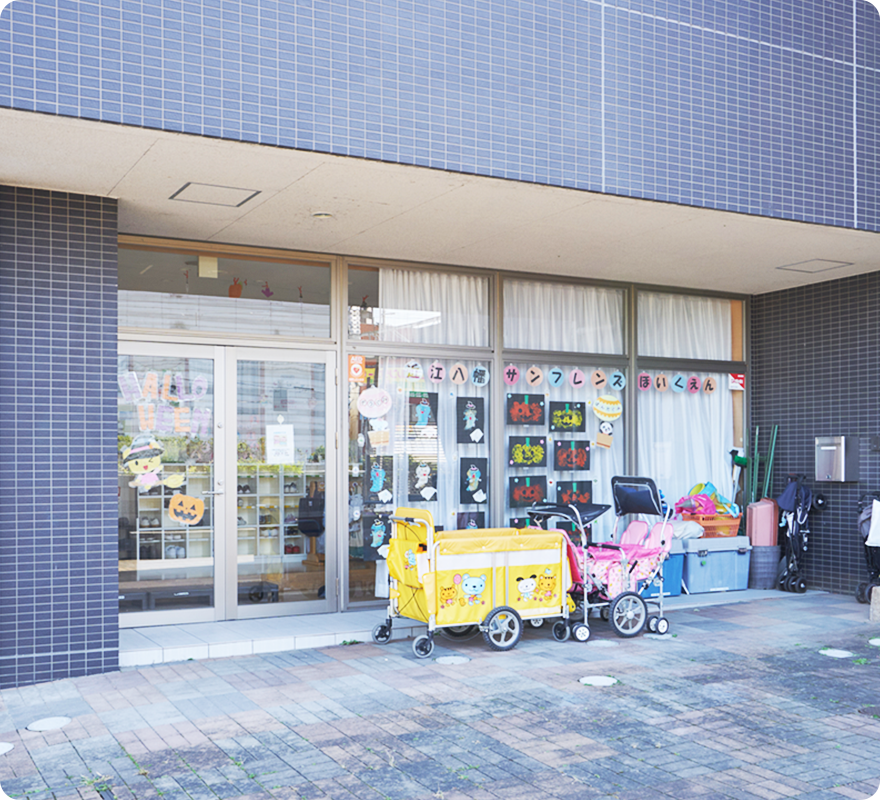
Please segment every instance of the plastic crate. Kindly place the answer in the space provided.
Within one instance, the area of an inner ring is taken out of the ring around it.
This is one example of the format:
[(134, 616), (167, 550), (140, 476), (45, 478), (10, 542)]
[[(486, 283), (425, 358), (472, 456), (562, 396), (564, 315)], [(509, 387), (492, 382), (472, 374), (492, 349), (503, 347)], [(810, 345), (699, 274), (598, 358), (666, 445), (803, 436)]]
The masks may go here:
[(683, 584), (689, 594), (748, 589), (751, 544), (746, 536), (707, 539), (703, 538), (683, 540), (682, 544), (685, 550), (685, 561), (683, 575)]
[(733, 537), (738, 535), (740, 524), (741, 516), (733, 517), (725, 515), (688, 515), (682, 514), (682, 520), (692, 520), (698, 523), (704, 530), (703, 538)]
[[(680, 552), (676, 553), (671, 553), (663, 565), (663, 597), (680, 596), (682, 589), (682, 580), (684, 565), (684, 553)], [(653, 583), (645, 588), (641, 593), (642, 597), (647, 598), (655, 597), (659, 596), (659, 587)]]

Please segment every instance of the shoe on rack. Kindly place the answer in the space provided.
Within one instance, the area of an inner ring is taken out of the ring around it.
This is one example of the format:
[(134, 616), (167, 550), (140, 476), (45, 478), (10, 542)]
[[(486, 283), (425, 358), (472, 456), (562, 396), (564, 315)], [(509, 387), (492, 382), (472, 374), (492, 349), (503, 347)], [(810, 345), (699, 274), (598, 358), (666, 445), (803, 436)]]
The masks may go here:
[(176, 546), (175, 549), (177, 558), (186, 559), (186, 551), (184, 547), (180, 546)]
[(165, 546), (165, 559), (177, 558), (177, 547), (172, 545)]

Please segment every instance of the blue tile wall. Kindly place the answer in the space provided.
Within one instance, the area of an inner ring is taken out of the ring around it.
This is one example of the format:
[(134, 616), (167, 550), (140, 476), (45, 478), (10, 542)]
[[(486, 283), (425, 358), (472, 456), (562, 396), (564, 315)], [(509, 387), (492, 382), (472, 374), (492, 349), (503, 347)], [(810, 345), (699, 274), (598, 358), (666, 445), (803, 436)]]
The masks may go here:
[(110, 670), (118, 666), (118, 573), (116, 447), (117, 249), (116, 200), (0, 186), (0, 448), (4, 463), (0, 475), (0, 688)]
[[(823, 492), (828, 501), (825, 511), (810, 514), (811, 537), (805, 565), (809, 587), (849, 593), (867, 577), (862, 541), (857, 531), (857, 501), (863, 493), (880, 491), (880, 453), (870, 451), (870, 437), (880, 435), (880, 418), (878, 414), (878, 378), (880, 374), (880, 273), (875, 273), (753, 297), (751, 303), (751, 408), (753, 425), (760, 425), (759, 451), (765, 454), (772, 425), (780, 425), (774, 461), (774, 497), (780, 493), (790, 473), (807, 473), (811, 490)], [(856, 435), (860, 437), (860, 481), (851, 483), (815, 483), (814, 440), (816, 436)]]
[(184, 0), (159, 4), (142, 0), (37, 0), (10, 4), (0, 18), (0, 106), (417, 165), (819, 223), (879, 230), (875, 100), (880, 16), (866, 0), (650, 0), (518, 2), (483, 0), (468, 4), (354, 0), (344, 3), (310, 0)]

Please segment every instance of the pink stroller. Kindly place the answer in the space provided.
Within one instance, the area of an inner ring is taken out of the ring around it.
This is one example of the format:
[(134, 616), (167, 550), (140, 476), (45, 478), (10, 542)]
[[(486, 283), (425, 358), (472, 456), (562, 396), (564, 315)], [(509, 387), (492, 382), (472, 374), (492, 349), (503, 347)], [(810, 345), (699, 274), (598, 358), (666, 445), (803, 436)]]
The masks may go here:
[[(670, 629), (668, 619), (663, 616), (663, 564), (671, 549), (672, 531), (669, 523), (670, 509), (664, 514), (659, 493), (652, 479), (633, 477), (613, 477), (612, 484), (616, 520), (611, 542), (591, 543), (585, 526), (600, 516), (610, 507), (606, 505), (574, 506), (531, 506), (529, 516), (538, 527), (544, 527), (551, 518), (561, 518), (572, 523), (581, 540), (579, 545), (568, 539), (573, 586), (569, 593), (575, 610), (583, 609), (582, 621), (560, 620), (552, 627), (554, 638), (563, 642), (572, 634), (576, 640), (585, 642), (590, 638), (589, 613), (591, 608), (599, 608), (602, 618), (610, 621), (616, 633), (622, 637), (635, 637), (647, 626), (649, 631), (664, 634)], [(616, 540), (621, 517), (632, 514), (660, 516), (664, 520), (651, 526), (643, 520), (633, 520)], [(646, 601), (642, 594), (654, 582), (659, 586), (658, 597)], [(648, 614), (648, 603), (658, 606), (658, 614)]]

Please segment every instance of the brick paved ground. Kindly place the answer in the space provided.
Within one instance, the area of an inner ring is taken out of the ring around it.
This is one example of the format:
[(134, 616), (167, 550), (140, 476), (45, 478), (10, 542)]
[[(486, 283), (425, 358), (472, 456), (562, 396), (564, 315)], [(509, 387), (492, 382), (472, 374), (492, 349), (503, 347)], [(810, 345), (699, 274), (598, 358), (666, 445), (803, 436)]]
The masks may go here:
[[(880, 649), (868, 643), (880, 627), (867, 622), (867, 609), (842, 595), (781, 595), (776, 599), (671, 613), (671, 635), (622, 640), (597, 619), (590, 644), (554, 643), (547, 628), (528, 631), (515, 651), (491, 652), (479, 638), (462, 643), (439, 637), (434, 656), (464, 654), (470, 662), (446, 666), (414, 658), (406, 640), (380, 647), (368, 643), (275, 655), (183, 662), (0, 692), (0, 741), (16, 745), (0, 762), (0, 785), (10, 797), (138, 800), (297, 799), (485, 800), (698, 798), (748, 800), (869, 798), (880, 787), (880, 720), (859, 710), (880, 703)], [(34, 720), (61, 714), (74, 720), (61, 730), (40, 734), (24, 730)], [(587, 675), (613, 675), (621, 682), (606, 688), (582, 686), (577, 679)], [(854, 656), (835, 660), (817, 652), (826, 645), (851, 650)]]

